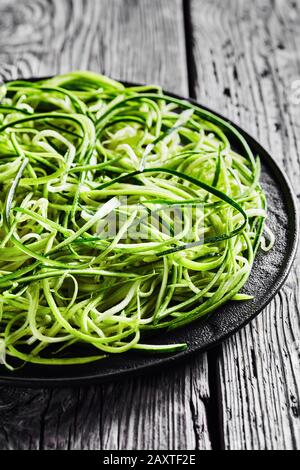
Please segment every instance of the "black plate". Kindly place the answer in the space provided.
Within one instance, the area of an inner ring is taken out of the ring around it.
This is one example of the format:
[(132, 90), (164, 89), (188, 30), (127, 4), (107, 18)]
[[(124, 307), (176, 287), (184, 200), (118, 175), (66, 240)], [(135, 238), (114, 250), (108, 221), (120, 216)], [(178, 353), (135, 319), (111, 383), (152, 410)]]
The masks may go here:
[[(176, 362), (185, 358), (193, 353), (206, 350), (218, 344), (242, 328), (261, 312), (275, 296), (284, 283), (289, 273), (296, 254), (299, 230), (296, 201), (292, 188), (284, 173), (265, 149), (247, 133), (232, 122), (227, 120), (237, 128), (246, 139), (255, 155), (261, 155), (262, 169), (261, 183), (268, 197), (269, 213), (268, 224), (276, 236), (276, 244), (273, 250), (267, 254), (260, 252), (257, 258), (250, 278), (244, 291), (255, 295), (255, 300), (239, 303), (231, 301), (208, 317), (175, 331), (158, 333), (150, 342), (159, 344), (178, 343), (186, 342), (189, 350), (173, 355), (157, 355), (133, 352), (114, 356), (99, 362), (87, 365), (65, 366), (43, 366), (27, 364), (21, 369), (15, 372), (10, 372), (0, 365), (0, 383), (30, 387), (80, 385), (89, 383), (102, 382), (121, 378), (128, 375), (152, 372), (163, 366), (176, 367)], [(169, 95), (182, 99), (186, 99), (170, 93)], [(188, 100), (196, 104), (194, 100)]]

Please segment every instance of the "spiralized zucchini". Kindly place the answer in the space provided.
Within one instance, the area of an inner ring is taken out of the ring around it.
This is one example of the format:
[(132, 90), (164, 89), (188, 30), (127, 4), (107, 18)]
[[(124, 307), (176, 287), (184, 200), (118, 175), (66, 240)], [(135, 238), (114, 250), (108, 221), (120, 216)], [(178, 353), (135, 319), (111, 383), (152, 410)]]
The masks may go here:
[(187, 348), (185, 344), (155, 345), (145, 344), (143, 331), (178, 328), (207, 315), (229, 300), (241, 301), (252, 298), (240, 292), (249, 277), (258, 248), (271, 249), (273, 241), (267, 246), (263, 236), (266, 213), (266, 197), (259, 183), (260, 163), (238, 131), (222, 119), (190, 103), (165, 95), (158, 86), (128, 87), (102, 76), (88, 72), (75, 72), (36, 82), (15, 81), (1, 87), (0, 127), (0, 363), (12, 368), (22, 361), (49, 365), (86, 363), (133, 349), (171, 353)]

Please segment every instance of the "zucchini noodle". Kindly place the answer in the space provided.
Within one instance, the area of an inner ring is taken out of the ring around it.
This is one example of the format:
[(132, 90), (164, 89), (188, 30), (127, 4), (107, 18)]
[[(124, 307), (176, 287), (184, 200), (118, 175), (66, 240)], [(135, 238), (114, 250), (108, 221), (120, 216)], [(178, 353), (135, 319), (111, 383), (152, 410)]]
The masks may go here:
[(241, 134), (226, 121), (195, 105), (164, 94), (160, 88), (155, 86), (127, 87), (106, 77), (89, 72), (74, 72), (34, 82), (16, 81), (1, 85), (0, 98), (0, 364), (12, 369), (24, 362), (51, 365), (81, 364), (99, 360), (109, 355), (134, 350), (169, 353), (185, 350), (186, 344), (153, 345), (144, 343), (148, 331), (181, 327), (209, 314), (229, 300), (246, 301), (252, 298), (241, 291), (250, 275), (258, 249), (271, 250), (275, 238), (268, 228), (264, 234), (267, 212), (266, 197), (260, 185), (260, 163)]

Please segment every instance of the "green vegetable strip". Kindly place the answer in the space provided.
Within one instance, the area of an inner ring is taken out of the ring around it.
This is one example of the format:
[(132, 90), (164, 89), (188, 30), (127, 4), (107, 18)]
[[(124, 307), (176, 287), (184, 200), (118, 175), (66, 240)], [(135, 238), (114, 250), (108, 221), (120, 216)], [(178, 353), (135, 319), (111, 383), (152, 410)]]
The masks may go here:
[(1, 88), (0, 125), (0, 364), (11, 369), (25, 362), (48, 365), (83, 364), (104, 359), (108, 355), (133, 350), (168, 354), (183, 351), (188, 344), (145, 344), (142, 332), (181, 327), (212, 312), (229, 300), (248, 301), (253, 293), (241, 292), (249, 277), (256, 254), (260, 247), (267, 251), (274, 245), (274, 238), (268, 228), (265, 242), (266, 198), (259, 183), (260, 163), (239, 131), (219, 117), (193, 104), (165, 95), (158, 86), (129, 87), (91, 72), (76, 72), (36, 82), (12, 81)]

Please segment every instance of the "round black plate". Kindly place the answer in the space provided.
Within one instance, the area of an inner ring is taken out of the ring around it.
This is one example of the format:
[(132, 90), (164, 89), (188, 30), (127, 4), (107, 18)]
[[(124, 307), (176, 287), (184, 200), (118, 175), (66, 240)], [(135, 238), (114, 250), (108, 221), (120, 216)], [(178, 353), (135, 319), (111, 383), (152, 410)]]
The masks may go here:
[[(243, 327), (261, 312), (274, 297), (282, 286), (288, 276), (296, 253), (299, 231), (296, 201), (291, 186), (283, 172), (269, 154), (259, 143), (243, 130), (231, 122), (227, 120), (237, 128), (247, 140), (255, 155), (261, 155), (262, 169), (261, 183), (268, 197), (269, 215), (268, 224), (276, 236), (276, 244), (273, 250), (267, 254), (260, 252), (257, 257), (251, 276), (244, 291), (255, 296), (254, 300), (240, 303), (230, 302), (208, 317), (175, 331), (159, 333), (150, 341), (157, 344), (188, 343), (188, 350), (174, 355), (157, 355), (133, 352), (113, 356), (93, 364), (70, 366), (43, 366), (27, 364), (18, 371), (10, 372), (0, 365), (0, 383), (30, 387), (80, 385), (117, 379), (130, 374), (139, 374), (156, 370), (161, 366), (176, 367), (176, 361), (181, 360), (193, 353), (206, 350), (218, 344)], [(168, 94), (181, 99), (186, 99), (170, 93)]]

